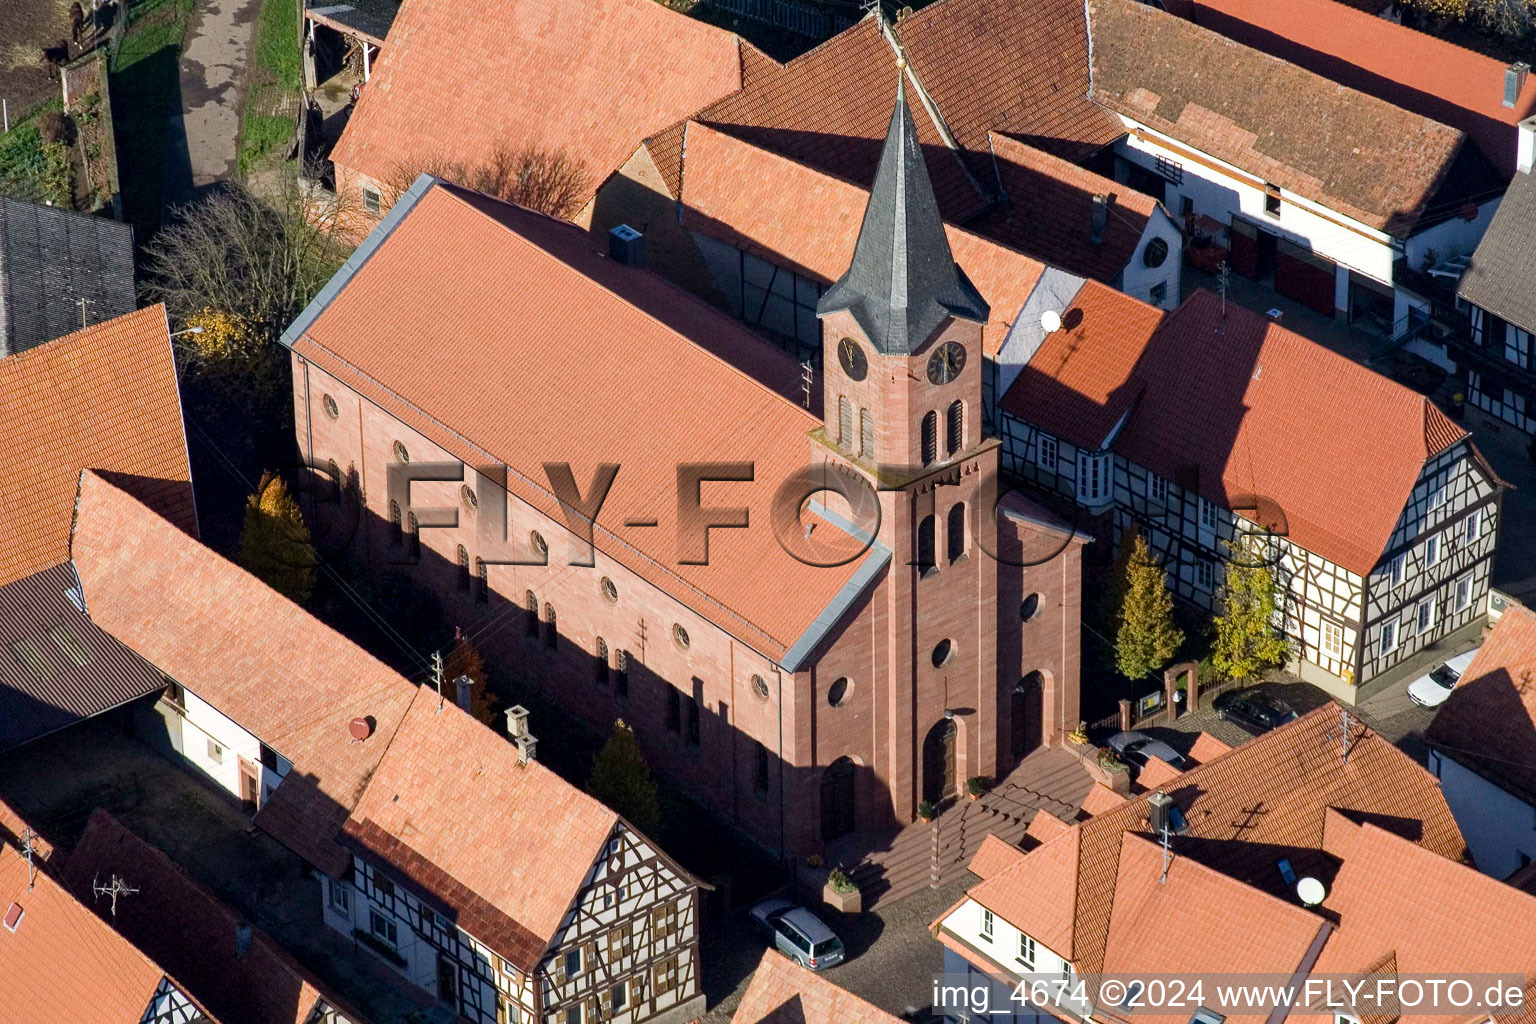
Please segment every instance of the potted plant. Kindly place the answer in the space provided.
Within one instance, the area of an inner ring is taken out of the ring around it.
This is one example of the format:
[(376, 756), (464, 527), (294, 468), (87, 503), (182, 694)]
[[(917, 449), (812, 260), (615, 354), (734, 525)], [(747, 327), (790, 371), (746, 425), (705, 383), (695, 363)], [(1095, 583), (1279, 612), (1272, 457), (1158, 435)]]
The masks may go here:
[(1072, 731), (1068, 736), (1069, 742), (1075, 745), (1083, 745), (1087, 743), (1089, 739), (1087, 731), (1086, 722), (1080, 722), (1077, 728)]
[(1101, 769), (1110, 773), (1127, 772), (1127, 766), (1113, 749), (1106, 747), (1100, 749), (1098, 753), (1097, 762)]
[(926, 823), (930, 823), (936, 818), (936, 813), (934, 805), (929, 800), (923, 800), (918, 806), (917, 811), (919, 818)]
[(826, 904), (845, 914), (860, 913), (862, 909), (862, 895), (858, 887), (841, 868), (833, 868), (823, 891), (823, 899)]
[(967, 789), (969, 797), (972, 801), (978, 800), (984, 791), (984, 785), (982, 777), (971, 777), (967, 783)]

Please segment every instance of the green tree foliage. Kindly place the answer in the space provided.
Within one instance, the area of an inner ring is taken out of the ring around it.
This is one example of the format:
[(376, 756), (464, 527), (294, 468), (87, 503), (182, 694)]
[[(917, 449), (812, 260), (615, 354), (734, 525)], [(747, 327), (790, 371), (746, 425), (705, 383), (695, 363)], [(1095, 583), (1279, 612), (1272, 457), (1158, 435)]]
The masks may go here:
[(1120, 598), (1115, 647), (1117, 669), (1129, 679), (1142, 679), (1163, 667), (1174, 657), (1185, 637), (1173, 620), (1173, 599), (1168, 589), (1164, 570), (1153, 557), (1145, 537), (1134, 529), (1122, 541), (1122, 552), (1113, 584)]
[(474, 683), (470, 712), (476, 719), (489, 726), (496, 726), (494, 702), (488, 687), (486, 670), (482, 657), (469, 639), (456, 629), (454, 643), (444, 661), (443, 676), (445, 692), (455, 697), (457, 681), (461, 676), (468, 676)]
[(648, 764), (632, 731), (622, 720), (617, 720), (610, 738), (596, 757), (587, 787), (589, 793), (616, 811), (642, 832), (653, 834), (660, 825), (660, 812), (658, 795)]
[(257, 490), (247, 501), (239, 561), (244, 568), (296, 603), (304, 604), (312, 593), (317, 560), (310, 536), (298, 504), (288, 492), (280, 476), (272, 472), (264, 473)]
[(1213, 619), (1214, 642), (1211, 657), (1212, 665), (1222, 676), (1243, 680), (1251, 679), (1264, 670), (1283, 664), (1288, 654), (1288, 644), (1275, 627), (1273, 620), (1277, 602), (1276, 583), (1272, 568), (1251, 557), (1241, 545), (1227, 544), (1231, 554), (1217, 596), (1218, 613)]

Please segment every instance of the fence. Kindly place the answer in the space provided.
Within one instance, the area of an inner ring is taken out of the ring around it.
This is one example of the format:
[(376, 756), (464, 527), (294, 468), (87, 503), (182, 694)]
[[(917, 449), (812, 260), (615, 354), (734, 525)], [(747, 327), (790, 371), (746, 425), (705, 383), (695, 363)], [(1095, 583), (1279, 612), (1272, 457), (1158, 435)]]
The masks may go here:
[[(1171, 709), (1163, 697), (1163, 691), (1160, 686), (1156, 691), (1131, 699), (1131, 728), (1138, 729), (1172, 725), (1181, 715), (1183, 704), (1178, 705)], [(1201, 680), (1198, 697), (1201, 710), (1209, 708), (1212, 700), (1221, 692), (1241, 686), (1237, 680)], [(1117, 708), (1113, 712), (1086, 724), (1090, 732), (1101, 731), (1120, 732), (1122, 722)]]
[(799, 0), (706, 0), (710, 7), (756, 21), (803, 36), (819, 40), (830, 37), (852, 22), (848, 19), (833, 15), (817, 5)]

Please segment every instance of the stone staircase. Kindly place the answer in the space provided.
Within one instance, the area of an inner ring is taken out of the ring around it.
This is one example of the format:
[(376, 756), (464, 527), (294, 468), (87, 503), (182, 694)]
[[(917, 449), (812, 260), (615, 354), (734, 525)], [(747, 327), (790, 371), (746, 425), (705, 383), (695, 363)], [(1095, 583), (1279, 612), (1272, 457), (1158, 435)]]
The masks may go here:
[(1072, 821), (1092, 783), (1075, 755), (1057, 749), (1037, 751), (991, 790), (975, 801), (965, 798), (946, 802), (933, 824), (919, 822), (896, 831), (877, 836), (866, 834), (847, 837), (828, 848), (828, 864), (842, 865), (861, 890), (866, 910), (884, 901), (894, 901), (926, 887), (942, 885), (963, 875), (986, 835), (993, 834), (1016, 846), (1023, 838), (1029, 822), (1040, 809)]

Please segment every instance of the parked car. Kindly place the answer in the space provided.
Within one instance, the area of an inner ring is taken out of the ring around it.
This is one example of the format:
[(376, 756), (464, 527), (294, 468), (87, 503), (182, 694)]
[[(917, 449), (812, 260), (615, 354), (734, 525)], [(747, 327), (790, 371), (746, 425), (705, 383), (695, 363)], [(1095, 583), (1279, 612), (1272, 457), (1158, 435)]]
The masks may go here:
[(1457, 683), (1472, 661), (1476, 653), (1474, 649), (1448, 659), (1411, 683), (1407, 689), (1408, 698), (1420, 707), (1435, 708), (1444, 703)]
[(1185, 757), (1166, 743), (1139, 731), (1129, 731), (1119, 733), (1109, 738), (1107, 745), (1116, 752), (1120, 759), (1137, 771), (1146, 766), (1150, 757), (1157, 757), (1181, 772), (1188, 767)]
[(768, 933), (777, 949), (803, 966), (813, 970), (823, 970), (841, 963), (845, 958), (845, 950), (842, 942), (829, 927), (808, 910), (784, 899), (769, 899), (758, 904), (750, 910), (751, 917)]
[(1251, 689), (1231, 691), (1218, 695), (1212, 704), (1221, 720), (1232, 722), (1256, 734), (1261, 734), (1298, 718), (1298, 713), (1284, 701), (1259, 690)]

